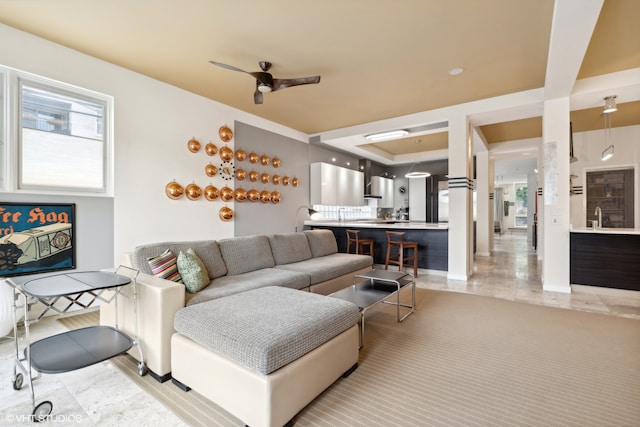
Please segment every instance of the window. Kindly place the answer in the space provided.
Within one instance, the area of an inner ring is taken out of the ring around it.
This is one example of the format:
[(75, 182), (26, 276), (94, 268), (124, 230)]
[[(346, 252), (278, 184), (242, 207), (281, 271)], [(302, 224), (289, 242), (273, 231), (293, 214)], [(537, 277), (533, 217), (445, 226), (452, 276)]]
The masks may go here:
[(98, 192), (104, 192), (106, 188), (105, 171), (106, 143), (102, 125), (105, 117), (107, 108), (105, 100), (63, 90), (59, 88), (20, 79), (20, 115), (19, 158), (20, 162), (18, 184), (18, 189), (50, 188)]
[(523, 186), (515, 184), (515, 202), (514, 225), (516, 227), (527, 227), (527, 186)]
[(0, 87), (7, 89), (7, 96), (0, 101), (0, 113), (5, 109), (6, 123), (0, 122), (0, 134), (10, 144), (3, 144), (1, 152), (4, 159), (2, 164), (5, 168), (0, 175), (2, 190), (7, 191), (24, 192), (109, 194), (111, 190), (112, 166), (111, 120), (112, 97), (9, 69), (0, 67), (0, 84), (4, 75), (7, 83)]

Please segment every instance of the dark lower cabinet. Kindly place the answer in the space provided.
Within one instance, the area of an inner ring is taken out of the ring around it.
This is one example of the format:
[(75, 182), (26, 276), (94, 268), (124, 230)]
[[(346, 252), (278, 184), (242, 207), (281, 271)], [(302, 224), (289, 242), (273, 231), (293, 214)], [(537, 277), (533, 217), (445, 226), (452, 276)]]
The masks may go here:
[(571, 232), (570, 237), (570, 283), (575, 284), (597, 286), (602, 287), (640, 291), (640, 235), (631, 234), (583, 233)]
[[(387, 243), (385, 231), (405, 231), (404, 241), (414, 241), (418, 243), (418, 268), (446, 271), (448, 270), (448, 230), (424, 229), (391, 229), (387, 230), (380, 228), (365, 228), (349, 227), (349, 229), (356, 229), (360, 230), (359, 237), (363, 239), (374, 239), (374, 262), (377, 264), (385, 264)], [(328, 229), (332, 231), (336, 237), (339, 252), (346, 252), (346, 227), (314, 226), (311, 228), (323, 229)], [(311, 227), (305, 225), (305, 230)]]

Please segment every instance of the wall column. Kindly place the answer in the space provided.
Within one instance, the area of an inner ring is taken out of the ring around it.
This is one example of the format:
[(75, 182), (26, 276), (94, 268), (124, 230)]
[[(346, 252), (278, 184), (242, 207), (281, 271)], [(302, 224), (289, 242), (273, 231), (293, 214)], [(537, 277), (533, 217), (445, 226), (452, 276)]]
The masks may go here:
[(570, 222), (569, 185), (570, 163), (569, 154), (570, 102), (569, 97), (544, 101), (542, 156), (544, 168), (543, 173), (543, 187), (542, 191), (543, 213), (542, 229), (544, 242), (553, 242), (553, 244), (543, 244), (543, 272), (542, 276), (543, 290), (570, 293), (571, 289), (569, 280), (570, 272), (569, 226)]
[(449, 118), (448, 138), (449, 156), (449, 220), (448, 243), (448, 279), (467, 281), (471, 274), (473, 265), (473, 202), (472, 145), (470, 123), (467, 117), (462, 115)]
[(492, 182), (493, 180), (488, 151), (476, 152), (476, 186), (477, 208), (476, 231), (476, 254), (479, 256), (491, 256), (493, 229), (493, 199)]

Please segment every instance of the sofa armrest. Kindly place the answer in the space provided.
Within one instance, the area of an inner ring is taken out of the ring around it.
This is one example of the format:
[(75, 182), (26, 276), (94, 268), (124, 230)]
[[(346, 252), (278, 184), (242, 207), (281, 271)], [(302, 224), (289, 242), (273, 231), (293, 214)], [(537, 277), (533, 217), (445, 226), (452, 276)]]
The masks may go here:
[[(174, 314), (185, 305), (185, 289), (184, 285), (143, 273), (139, 273), (136, 280), (137, 292), (137, 315), (138, 337), (147, 366), (158, 379), (164, 380), (168, 379), (171, 369), (171, 337), (174, 332)], [(133, 293), (133, 283), (123, 288), (124, 295), (118, 295), (117, 300), (118, 313), (117, 317), (118, 327), (134, 338), (136, 334), (135, 321), (135, 314), (132, 297)], [(116, 298), (109, 303), (102, 303), (100, 309), (100, 325), (116, 326)], [(134, 347), (128, 352), (134, 357), (139, 360), (138, 350)]]

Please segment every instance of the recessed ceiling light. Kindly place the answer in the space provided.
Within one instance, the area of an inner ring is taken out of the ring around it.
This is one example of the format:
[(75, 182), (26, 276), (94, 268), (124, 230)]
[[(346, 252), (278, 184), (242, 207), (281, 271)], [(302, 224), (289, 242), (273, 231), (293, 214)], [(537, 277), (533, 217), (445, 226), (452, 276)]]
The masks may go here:
[(421, 140), (417, 139), (419, 140), (414, 141), (415, 144), (421, 144)]
[(464, 70), (464, 69), (460, 67), (458, 67), (451, 69), (449, 72), (450, 75), (455, 76), (461, 74)]
[(389, 139), (399, 138), (407, 135), (410, 133), (406, 130), (402, 129), (401, 130), (397, 130), (379, 133), (367, 135), (365, 138), (374, 142)]

